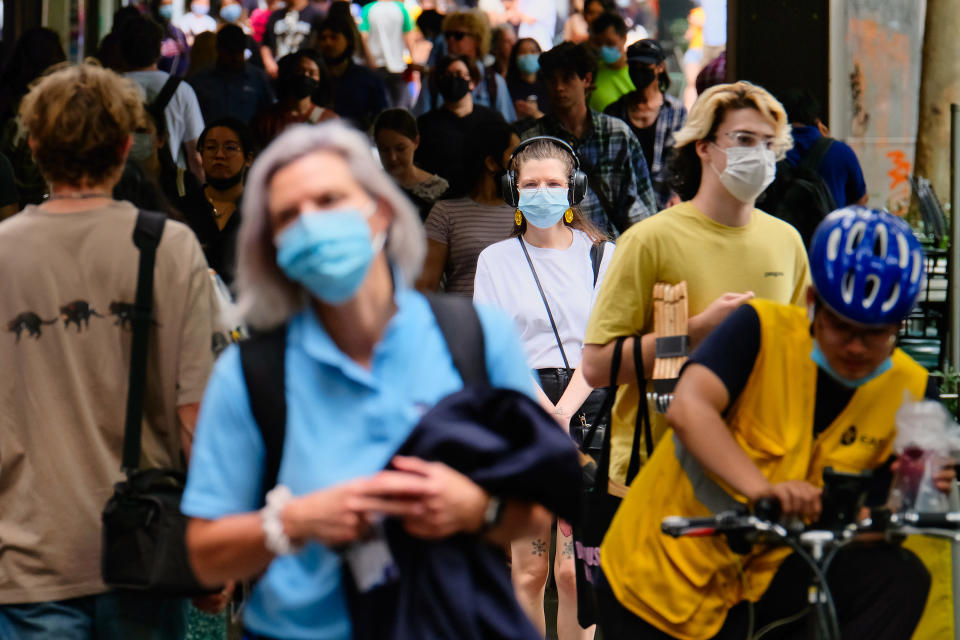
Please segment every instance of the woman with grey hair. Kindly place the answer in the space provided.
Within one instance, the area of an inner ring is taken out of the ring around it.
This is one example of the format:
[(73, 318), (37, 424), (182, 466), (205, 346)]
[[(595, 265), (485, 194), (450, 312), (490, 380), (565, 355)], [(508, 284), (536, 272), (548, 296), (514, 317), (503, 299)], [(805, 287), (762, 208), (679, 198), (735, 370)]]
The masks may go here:
[[(374, 160), (365, 137), (337, 122), (318, 126), (298, 125), (283, 133), (253, 164), (246, 189), (238, 255), (239, 310), (252, 328), (281, 331), (286, 424), (278, 468), (268, 471), (270, 456), (254, 415), (239, 346), (231, 345), (219, 359), (204, 396), (182, 509), (191, 519), (186, 536), (197, 578), (210, 584), (260, 575), (244, 613), (247, 638), (347, 640), (352, 634), (336, 549), (368, 538), (382, 516), (398, 517), (409, 535), (430, 539), (471, 532), (501, 545), (542, 525), (548, 513), (529, 503), (492, 497), (465, 475), (440, 462), (394, 456), (428, 408), (463, 385), (427, 300), (410, 288), (424, 254), (423, 233), (415, 210)], [(478, 308), (490, 384), (531, 394), (530, 375), (509, 318)], [(352, 568), (363, 566), (381, 574), (390, 559), (368, 544), (360, 558), (347, 553)]]

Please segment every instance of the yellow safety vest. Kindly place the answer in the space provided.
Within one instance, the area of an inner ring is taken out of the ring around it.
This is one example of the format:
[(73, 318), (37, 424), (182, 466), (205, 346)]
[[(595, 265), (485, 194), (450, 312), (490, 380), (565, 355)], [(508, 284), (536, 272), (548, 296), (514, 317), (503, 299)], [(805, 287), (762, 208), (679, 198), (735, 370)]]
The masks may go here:
[[(700, 517), (737, 506), (747, 500), (703, 469), (671, 432), (665, 436), (632, 485), (616, 515), (601, 547), (601, 565), (617, 599), (629, 610), (666, 633), (685, 640), (709, 639), (721, 629), (729, 609), (742, 600), (756, 601), (763, 595), (789, 548), (760, 548), (743, 557), (731, 552), (722, 537), (672, 539), (660, 532), (661, 519), (673, 515)], [(813, 429), (817, 368), (810, 357), (813, 344), (805, 309), (756, 299), (750, 302), (759, 315), (761, 336), (759, 353), (744, 389), (728, 413), (727, 422), (734, 438), (771, 483), (802, 479), (820, 487), (823, 467), (853, 473), (878, 467), (890, 456), (895, 432), (894, 415), (907, 389), (917, 400), (924, 395), (928, 372), (899, 349), (894, 351), (892, 369), (861, 386), (829, 427), (814, 439)]]

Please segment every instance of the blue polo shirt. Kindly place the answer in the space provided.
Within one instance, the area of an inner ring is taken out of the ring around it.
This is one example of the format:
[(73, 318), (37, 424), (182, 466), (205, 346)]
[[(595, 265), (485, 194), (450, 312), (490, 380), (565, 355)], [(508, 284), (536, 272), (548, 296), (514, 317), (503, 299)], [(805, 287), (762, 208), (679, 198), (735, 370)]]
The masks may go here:
[[(861, 167), (855, 152), (845, 143), (835, 139), (821, 161), (818, 171), (832, 195), (837, 208), (841, 208), (857, 202), (866, 194), (866, 187)], [(793, 166), (797, 166), (822, 135), (816, 126), (793, 126), (792, 131), (794, 147), (786, 153), (786, 160)]]
[[(412, 290), (400, 290), (396, 296), (398, 309), (374, 351), (371, 370), (364, 369), (341, 352), (310, 310), (295, 315), (288, 324), (285, 360), (287, 427), (278, 481), (299, 496), (382, 470), (428, 408), (463, 385), (426, 299)], [(233, 344), (218, 360), (202, 402), (186, 488), (181, 507), (188, 516), (210, 519), (258, 510), (265, 450), (250, 408), (237, 347)], [(258, 581), (244, 615), (245, 626), (253, 632), (284, 640), (350, 640), (351, 627), (340, 575), (340, 560), (336, 553), (316, 542), (307, 544), (298, 554), (274, 558), (263, 578)], [(497, 310), (478, 309), (484, 333), (487, 368), (492, 385), (532, 393), (532, 377), (512, 321)]]

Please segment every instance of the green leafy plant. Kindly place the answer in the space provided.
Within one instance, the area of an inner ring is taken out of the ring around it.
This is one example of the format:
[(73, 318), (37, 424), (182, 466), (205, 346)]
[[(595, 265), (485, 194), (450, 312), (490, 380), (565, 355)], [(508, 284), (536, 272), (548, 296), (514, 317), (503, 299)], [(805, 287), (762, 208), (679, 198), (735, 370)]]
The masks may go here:
[(931, 372), (932, 375), (940, 379), (940, 390), (941, 396), (948, 396), (942, 399), (942, 402), (952, 415), (958, 416), (958, 388), (960, 388), (960, 369), (948, 364), (943, 368), (945, 369)]

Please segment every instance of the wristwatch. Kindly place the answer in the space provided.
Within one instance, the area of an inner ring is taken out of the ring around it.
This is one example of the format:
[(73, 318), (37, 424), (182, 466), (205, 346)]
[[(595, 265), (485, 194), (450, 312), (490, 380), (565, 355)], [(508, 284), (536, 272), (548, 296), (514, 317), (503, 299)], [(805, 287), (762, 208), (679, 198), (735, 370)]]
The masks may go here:
[(482, 535), (490, 531), (499, 525), (502, 520), (505, 504), (499, 497), (491, 495), (488, 502), (484, 515), (484, 519), (479, 533)]

